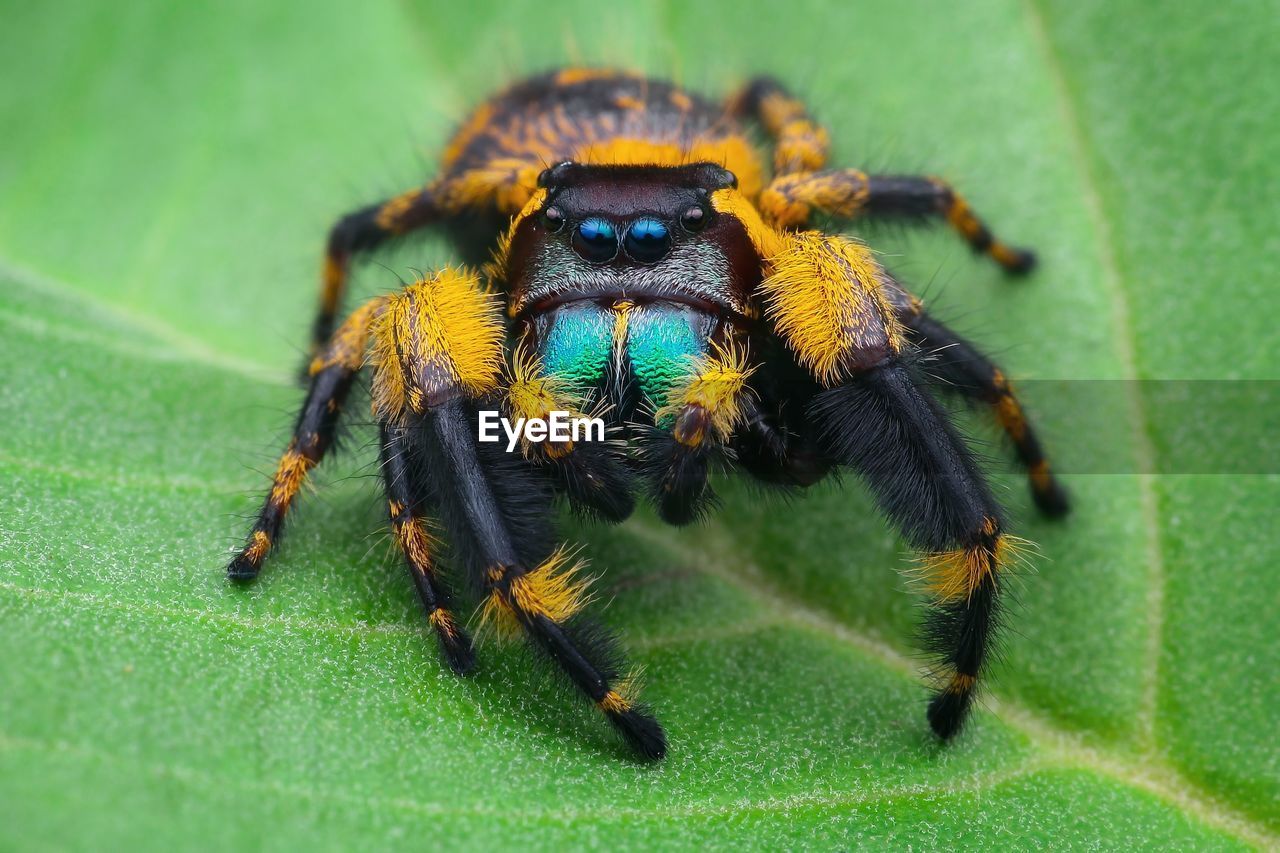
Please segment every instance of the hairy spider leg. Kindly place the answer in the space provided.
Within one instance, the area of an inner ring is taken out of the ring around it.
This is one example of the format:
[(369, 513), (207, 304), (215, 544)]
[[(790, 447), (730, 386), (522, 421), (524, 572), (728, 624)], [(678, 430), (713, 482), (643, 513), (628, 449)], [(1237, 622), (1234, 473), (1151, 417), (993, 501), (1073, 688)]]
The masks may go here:
[(815, 213), (849, 220), (861, 216), (887, 219), (921, 220), (937, 217), (945, 219), (976, 253), (985, 254), (1010, 274), (1023, 274), (1032, 270), (1037, 262), (1033, 252), (1011, 246), (997, 238), (964, 198), (943, 180), (933, 177), (885, 175), (869, 175), (857, 169), (841, 169), (779, 176), (761, 193), (760, 204), (762, 215), (778, 227), (804, 227)]
[[(442, 175), (425, 187), (413, 189), (385, 201), (359, 209), (339, 219), (330, 232), (324, 262), (320, 305), (313, 325), (312, 346), (316, 350), (328, 337), (347, 285), (351, 261), (356, 255), (377, 248), (392, 238), (472, 212), (496, 211), (504, 215), (512, 215), (520, 210), (533, 190), (539, 168), (537, 161), (511, 157), (497, 159), (480, 166)], [(457, 157), (460, 140), (456, 139), (444, 156), (444, 168), (449, 168)], [(486, 118), (482, 109), (460, 133), (479, 131), (471, 126), (477, 118)]]
[(775, 79), (763, 76), (752, 81), (729, 101), (730, 112), (755, 118), (774, 142), (775, 177), (759, 196), (760, 213), (772, 224), (783, 229), (807, 227), (814, 213), (845, 219), (863, 216), (914, 219), (942, 217), (978, 252), (987, 255), (1008, 272), (1022, 275), (1035, 267), (1035, 256), (1029, 250), (1014, 248), (996, 238), (963, 197), (941, 179), (932, 177), (871, 175), (856, 169), (824, 170), (829, 148), (828, 133), (811, 116), (806, 106)]
[(935, 599), (924, 623), (926, 649), (940, 659), (943, 684), (929, 705), (928, 717), (934, 732), (946, 740), (958, 732), (965, 720), (997, 627), (1001, 568), (1013, 554), (1002, 530), (1001, 512), (971, 455), (936, 402), (918, 384), (918, 380), (902, 363), (891, 361), (863, 371), (815, 398), (810, 410), (832, 456), (859, 473), (869, 485), (883, 510), (924, 555), (922, 575)]
[[(788, 420), (782, 416), (777, 400), (788, 400), (784, 395), (772, 396), (753, 388), (752, 393), (745, 396), (742, 403), (742, 425), (736, 430), (731, 443), (734, 463), (761, 484), (781, 489), (784, 495), (814, 485), (823, 479), (833, 466), (823, 455), (791, 432)], [(757, 394), (761, 399), (752, 399)]]
[(729, 99), (728, 108), (730, 114), (755, 118), (774, 143), (774, 170), (776, 175), (811, 172), (822, 168), (826, 165), (830, 142), (827, 131), (813, 119), (803, 101), (792, 96), (780, 82), (771, 77), (760, 77), (752, 80), (738, 93)]
[(437, 202), (436, 193), (429, 187), (414, 189), (384, 201), (364, 207), (343, 216), (331, 227), (327, 241), (322, 274), (322, 284), (318, 310), (313, 322), (311, 344), (313, 354), (319, 351), (331, 335), (347, 286), (351, 262), (356, 255), (372, 250), (390, 239), (436, 222), (447, 213)]
[(943, 380), (942, 388), (989, 406), (997, 421), (1014, 446), (1017, 458), (1027, 471), (1032, 497), (1040, 511), (1048, 517), (1061, 517), (1069, 511), (1070, 504), (1067, 492), (1054, 475), (1039, 439), (1003, 372), (970, 342), (930, 316), (922, 312), (911, 316), (903, 315), (902, 319), (917, 343), (931, 358), (927, 365), (927, 372)]
[(432, 412), (427, 420), (426, 445), (430, 470), (449, 487), (440, 491), (445, 518), (453, 520), (450, 531), (455, 541), (466, 542), (472, 567), (488, 594), (482, 609), (487, 621), (508, 633), (521, 629), (538, 649), (546, 654), (606, 717), (639, 755), (647, 759), (660, 759), (666, 751), (666, 736), (654, 716), (635, 699), (636, 682), (624, 670), (614, 640), (582, 613), (589, 601), (587, 584), (569, 553), (561, 547), (535, 562), (529, 542), (545, 538), (552, 512), (550, 493), (538, 491), (534, 478), (514, 476), (515, 471), (495, 457), (503, 451), (482, 456), (477, 451), (472, 420), (460, 401), (453, 401)]
[(450, 668), (459, 674), (468, 674), (474, 668), (475, 658), (470, 637), (459, 624), (449, 604), (450, 597), (439, 576), (433, 555), (437, 544), (428, 529), (428, 518), (422, 510), (422, 489), (416, 482), (419, 475), (414, 469), (407, 436), (404, 427), (382, 424), (380, 432), (381, 460), (391, 526), (394, 538), (404, 557), (430, 624), (435, 632), (443, 655)]
[(504, 336), (499, 307), (484, 293), (475, 275), (449, 268), (391, 297), (374, 331), (374, 406), (381, 421), (402, 424), (411, 435), (424, 472), (422, 483), (452, 545), (486, 596), (485, 615), (502, 626), (522, 629), (535, 646), (547, 654), (614, 725), (638, 753), (649, 759), (665, 754), (665, 735), (654, 717), (634, 699), (634, 681), (624, 676), (610, 638), (582, 616), (588, 591), (565, 549), (554, 549), (552, 494), (529, 461), (494, 444), (477, 441), (477, 404), (499, 398)]
[(351, 315), (310, 365), (310, 385), (307, 397), (297, 418), (291, 439), (276, 468), (271, 489), (244, 546), (227, 568), (228, 578), (239, 581), (251, 580), (257, 576), (267, 555), (278, 542), (286, 515), (301, 489), (310, 470), (318, 465), (333, 442), (343, 405), (364, 358), (364, 351), (370, 328), (386, 299), (380, 297), (369, 301)]
[(952, 428), (944, 411), (921, 387), (909, 364), (910, 342), (893, 309), (903, 292), (863, 246), (849, 239), (810, 232), (756, 232), (757, 238), (774, 249), (766, 255), (769, 275), (760, 285), (766, 312), (800, 364), (808, 368), (824, 389), (810, 402), (809, 413), (818, 437), (833, 460), (856, 471), (868, 484), (884, 512), (924, 556), (924, 574), (935, 600), (924, 627), (928, 648), (942, 660), (942, 685), (929, 706), (928, 717), (933, 730), (945, 740), (959, 731), (966, 717), (996, 628), (1001, 565), (1013, 554), (1002, 529), (1002, 514), (970, 452)]

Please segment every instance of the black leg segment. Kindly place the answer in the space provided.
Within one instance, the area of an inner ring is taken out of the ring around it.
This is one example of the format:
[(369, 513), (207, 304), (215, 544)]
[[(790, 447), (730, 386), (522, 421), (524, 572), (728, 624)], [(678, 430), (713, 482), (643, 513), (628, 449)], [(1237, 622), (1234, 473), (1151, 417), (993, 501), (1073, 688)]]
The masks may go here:
[(458, 621), (450, 605), (450, 595), (439, 577), (434, 552), (434, 542), (428, 531), (426, 517), (423, 511), (422, 489), (416, 485), (423, 473), (413, 463), (412, 451), (403, 427), (383, 425), (381, 429), (381, 456), (383, 477), (388, 501), (390, 521), (394, 538), (404, 557), (428, 619), (437, 636), (442, 653), (451, 669), (460, 674), (467, 674), (474, 668), (475, 658), (470, 638)]
[(925, 634), (929, 649), (940, 659), (942, 683), (929, 708), (930, 725), (941, 738), (951, 738), (962, 726), (987, 657), (996, 625), (1000, 588), (999, 569), (1011, 545), (1002, 533), (1001, 512), (975, 462), (937, 403), (921, 388), (907, 367), (891, 360), (819, 395), (809, 409), (827, 450), (836, 461), (858, 472), (870, 487), (884, 511), (897, 524), (911, 543), (925, 553), (923, 574), (934, 600), (926, 619)]
[(440, 218), (433, 193), (425, 188), (411, 191), (382, 202), (364, 207), (343, 216), (331, 227), (326, 246), (320, 303), (313, 325), (311, 339), (314, 354), (332, 334), (346, 288), (351, 262), (356, 255), (372, 250), (391, 238), (430, 224)]
[(968, 341), (926, 313), (901, 318), (919, 346), (931, 358), (927, 370), (942, 380), (942, 387), (988, 406), (1014, 446), (1018, 460), (1027, 472), (1033, 499), (1041, 512), (1048, 517), (1061, 517), (1070, 510), (1069, 499), (1065, 490), (1053, 474), (1041, 443), (1002, 371)]
[(461, 400), (452, 400), (428, 412), (418, 428), (441, 514), (453, 542), (466, 548), (465, 559), (487, 595), (484, 615), (501, 627), (522, 629), (537, 648), (544, 652), (599, 709), (642, 757), (656, 760), (666, 753), (665, 735), (653, 715), (634, 699), (633, 681), (624, 674), (613, 639), (581, 613), (590, 598), (570, 553), (548, 547), (552, 509), (550, 492), (524, 459), (497, 446), (476, 442), (474, 410)]
[(966, 200), (944, 181), (933, 177), (872, 175), (867, 178), (866, 214), (872, 217), (918, 219), (942, 217), (961, 235), (976, 253), (987, 255), (1010, 274), (1020, 275), (1028, 273), (1036, 266), (1036, 256), (1032, 251), (1010, 246), (997, 238), (986, 224), (972, 209)]

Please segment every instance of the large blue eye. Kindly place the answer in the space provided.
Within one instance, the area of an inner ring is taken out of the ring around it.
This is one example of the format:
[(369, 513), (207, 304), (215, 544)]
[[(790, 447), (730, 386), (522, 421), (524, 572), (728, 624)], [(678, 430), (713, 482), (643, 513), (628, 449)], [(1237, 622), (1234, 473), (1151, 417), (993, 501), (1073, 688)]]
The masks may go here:
[(627, 254), (636, 261), (643, 263), (653, 263), (663, 258), (669, 250), (671, 241), (668, 228), (664, 223), (656, 219), (647, 217), (636, 220), (627, 231), (625, 246)]
[(616, 230), (612, 224), (602, 218), (590, 218), (581, 222), (573, 234), (572, 244), (576, 252), (585, 259), (593, 263), (605, 263), (614, 258), (618, 250), (618, 239)]

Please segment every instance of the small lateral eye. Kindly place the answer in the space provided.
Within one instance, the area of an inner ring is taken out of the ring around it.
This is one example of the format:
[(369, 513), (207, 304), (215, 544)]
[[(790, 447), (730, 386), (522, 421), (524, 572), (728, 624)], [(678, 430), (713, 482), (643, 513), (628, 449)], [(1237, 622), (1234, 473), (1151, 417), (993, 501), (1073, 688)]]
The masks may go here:
[(618, 237), (615, 227), (606, 220), (596, 217), (585, 220), (579, 224), (572, 237), (572, 244), (576, 252), (585, 259), (593, 263), (604, 263), (613, 259), (618, 251)]
[(669, 250), (671, 241), (668, 227), (660, 220), (648, 216), (634, 221), (626, 233), (625, 246), (628, 256), (641, 263), (654, 263), (664, 257)]
[(549, 231), (553, 233), (558, 233), (563, 227), (565, 222), (564, 213), (557, 207), (553, 206), (549, 206), (544, 209), (542, 214), (544, 222)]
[(690, 232), (696, 232), (702, 229), (706, 225), (707, 219), (706, 213), (701, 206), (693, 206), (681, 214), (680, 221), (683, 228)]

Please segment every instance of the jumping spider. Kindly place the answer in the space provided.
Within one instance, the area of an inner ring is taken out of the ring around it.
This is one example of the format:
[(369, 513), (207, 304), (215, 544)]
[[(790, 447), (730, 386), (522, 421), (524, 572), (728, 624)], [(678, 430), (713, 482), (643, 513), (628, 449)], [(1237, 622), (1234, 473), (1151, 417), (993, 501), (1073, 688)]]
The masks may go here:
[[(474, 667), (473, 648), (450, 603), (431, 530), (438, 525), (451, 545), (455, 566), (481, 591), (484, 614), (529, 637), (608, 718), (642, 757), (660, 758), (667, 748), (663, 728), (640, 703), (607, 638), (583, 618), (584, 584), (553, 530), (553, 501), (560, 496), (576, 509), (614, 522), (627, 518), (640, 488), (670, 524), (690, 523), (713, 501), (707, 469), (721, 462), (783, 487), (811, 486), (833, 468), (851, 468), (869, 485), (883, 511), (922, 554), (933, 599), (925, 633), (942, 675), (926, 716), (938, 737), (953, 737), (965, 720), (993, 636), (1002, 565), (1011, 547), (998, 507), (974, 459), (921, 379), (916, 352), (946, 351), (931, 368), (952, 390), (990, 406), (1028, 472), (1034, 501), (1045, 514), (1062, 515), (1068, 504), (1004, 375), (974, 347), (941, 324), (861, 244), (847, 237), (805, 229), (812, 217), (942, 217), (974, 248), (1013, 274), (1031, 270), (1034, 256), (998, 241), (958, 194), (939, 179), (826, 168), (828, 134), (775, 80), (758, 79), (721, 105), (665, 82), (614, 71), (571, 68), (522, 81), (481, 105), (452, 137), (433, 182), (340, 219), (329, 236), (307, 397), (259, 518), (228, 572), (235, 581), (256, 577), (305, 478), (332, 444), (340, 413), (358, 371), (368, 365), (392, 529), (449, 667), (462, 674)], [(453, 228), (461, 251), (482, 269), (448, 267), (358, 308), (334, 329), (351, 259), (398, 235), (437, 223)], [(625, 441), (525, 443), (520, 453), (477, 440), (478, 412), (496, 409), (515, 419), (595, 406)], [(771, 171), (744, 124), (754, 120), (773, 144)]]

